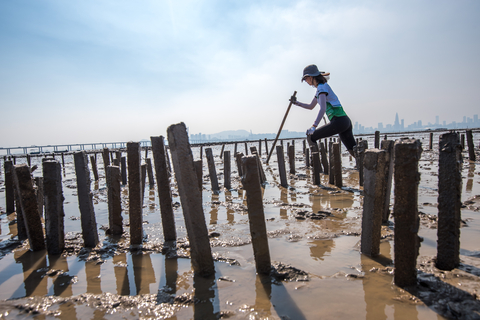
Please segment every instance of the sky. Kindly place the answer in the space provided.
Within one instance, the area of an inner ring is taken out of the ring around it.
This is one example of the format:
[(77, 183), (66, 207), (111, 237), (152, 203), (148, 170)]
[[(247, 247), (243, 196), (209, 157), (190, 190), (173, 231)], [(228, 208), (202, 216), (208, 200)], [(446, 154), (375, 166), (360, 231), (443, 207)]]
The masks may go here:
[[(315, 89), (300, 81), (304, 67), (312, 63), (331, 74), (329, 82), (352, 121), (367, 127), (394, 122), (396, 112), (407, 125), (419, 120), (434, 123), (437, 114), (441, 122), (462, 121), (464, 116), (479, 114), (480, 56), (480, 1), (410, 0), (399, 1), (331, 0), (231, 0), (155, 0), (0, 0), (0, 147), (106, 142), (139, 141), (154, 136), (165, 135), (169, 125), (184, 122), (191, 133), (213, 134), (221, 131), (245, 129), (257, 133), (277, 133), (287, 108), (290, 96), (296, 91), (299, 102), (311, 102)], [(304, 131), (311, 126), (319, 110), (318, 106), (312, 111), (293, 106), (284, 125), (289, 131)]]

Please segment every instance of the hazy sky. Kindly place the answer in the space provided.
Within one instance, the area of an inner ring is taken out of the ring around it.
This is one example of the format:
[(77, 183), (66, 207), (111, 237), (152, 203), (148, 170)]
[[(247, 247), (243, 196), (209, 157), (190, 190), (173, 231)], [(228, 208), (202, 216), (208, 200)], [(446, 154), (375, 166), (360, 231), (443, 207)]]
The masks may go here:
[[(299, 101), (310, 102), (315, 90), (300, 81), (304, 66), (314, 63), (322, 70), (331, 72), (330, 84), (353, 122), (376, 127), (378, 122), (393, 123), (396, 111), (407, 125), (419, 120), (433, 123), (437, 114), (441, 121), (462, 121), (464, 115), (471, 117), (480, 113), (478, 94), (480, 85), (480, 1), (416, 1), (361, 1), (205, 0), (201, 1), (123, 0), (0, 0), (0, 147), (71, 143), (137, 141), (156, 135), (165, 135), (168, 125), (184, 121), (192, 133), (213, 133), (225, 130), (247, 129), (256, 133), (277, 132), (292, 93), (296, 90)], [(284, 128), (293, 131), (304, 131), (313, 123), (319, 108), (310, 111), (293, 106)]]

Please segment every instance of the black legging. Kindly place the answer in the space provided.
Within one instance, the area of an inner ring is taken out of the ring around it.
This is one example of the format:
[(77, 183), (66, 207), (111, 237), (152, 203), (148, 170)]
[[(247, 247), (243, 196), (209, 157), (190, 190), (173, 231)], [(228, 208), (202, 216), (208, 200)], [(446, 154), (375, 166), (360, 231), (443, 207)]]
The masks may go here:
[(338, 133), (340, 138), (347, 150), (352, 150), (356, 143), (352, 130), (352, 126), (351, 121), (348, 116), (342, 116), (340, 117), (333, 117), (329, 123), (316, 129), (314, 133), (311, 136), (311, 141), (315, 142), (320, 139), (332, 136)]

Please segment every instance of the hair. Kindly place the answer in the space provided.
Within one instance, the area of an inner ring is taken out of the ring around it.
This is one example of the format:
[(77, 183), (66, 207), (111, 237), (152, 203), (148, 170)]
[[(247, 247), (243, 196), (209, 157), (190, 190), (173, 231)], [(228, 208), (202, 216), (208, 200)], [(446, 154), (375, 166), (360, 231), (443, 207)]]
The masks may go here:
[(318, 84), (322, 84), (327, 83), (327, 79), (323, 76), (320, 73), (320, 75), (312, 77), (317, 83)]

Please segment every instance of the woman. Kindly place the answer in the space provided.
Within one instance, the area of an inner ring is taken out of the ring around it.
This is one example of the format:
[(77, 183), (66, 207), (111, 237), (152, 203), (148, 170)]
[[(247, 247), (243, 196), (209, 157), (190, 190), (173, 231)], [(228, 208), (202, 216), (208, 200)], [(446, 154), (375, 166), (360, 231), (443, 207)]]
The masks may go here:
[[(317, 140), (338, 134), (341, 140), (351, 155), (355, 157), (354, 149), (356, 142), (353, 134), (351, 121), (345, 112), (339, 100), (327, 82), (330, 73), (320, 72), (316, 65), (310, 65), (304, 68), (302, 82), (305, 81), (310, 85), (317, 89), (315, 96), (310, 104), (299, 103), (293, 95), (291, 98), (292, 103), (303, 108), (311, 110), (318, 104), (320, 108), (318, 115), (312, 127), (308, 129), (306, 133), (310, 138), (312, 142), (316, 142)], [(317, 127), (326, 112), (329, 119), (329, 123), (317, 128)]]

